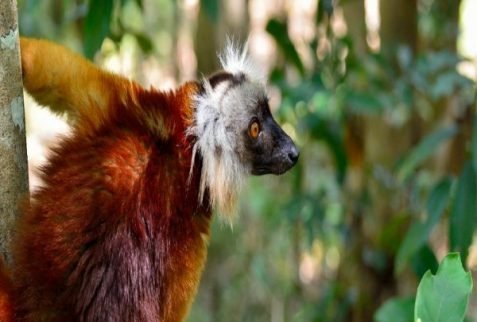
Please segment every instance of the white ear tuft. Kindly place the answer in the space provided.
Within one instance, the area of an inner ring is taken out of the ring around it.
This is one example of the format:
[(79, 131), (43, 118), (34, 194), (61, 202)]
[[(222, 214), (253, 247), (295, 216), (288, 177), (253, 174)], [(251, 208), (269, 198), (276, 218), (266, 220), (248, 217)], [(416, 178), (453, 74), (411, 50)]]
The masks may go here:
[(220, 62), (224, 70), (234, 75), (243, 74), (251, 81), (261, 83), (265, 83), (266, 78), (263, 72), (251, 58), (248, 54), (248, 41), (241, 47), (237, 42), (230, 38), (227, 37), (226, 46), (223, 52), (219, 56)]

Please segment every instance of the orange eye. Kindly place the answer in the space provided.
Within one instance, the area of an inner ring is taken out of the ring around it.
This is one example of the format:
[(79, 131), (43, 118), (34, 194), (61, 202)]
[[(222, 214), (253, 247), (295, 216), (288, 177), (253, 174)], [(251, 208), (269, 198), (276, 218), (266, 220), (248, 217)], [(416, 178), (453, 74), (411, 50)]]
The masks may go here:
[(259, 121), (254, 121), (250, 124), (249, 129), (249, 134), (251, 138), (256, 139), (258, 136), (260, 132), (260, 126), (258, 122)]

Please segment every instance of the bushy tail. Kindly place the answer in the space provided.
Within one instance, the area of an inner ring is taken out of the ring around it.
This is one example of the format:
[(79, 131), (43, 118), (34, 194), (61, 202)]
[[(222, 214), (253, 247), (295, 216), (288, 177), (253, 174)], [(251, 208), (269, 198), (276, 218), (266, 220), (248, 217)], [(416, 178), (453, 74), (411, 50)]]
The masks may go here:
[(13, 289), (12, 282), (5, 264), (3, 260), (4, 259), (0, 259), (0, 322), (14, 322), (13, 296)]
[(135, 83), (119, 76), (100, 69), (84, 58), (68, 49), (55, 43), (44, 40), (20, 37), (23, 80), (24, 88), (42, 105), (47, 106), (54, 112), (68, 115), (68, 121), (74, 123), (79, 119), (93, 127), (97, 126), (103, 122), (105, 111), (112, 101), (118, 101), (125, 100), (133, 90)]

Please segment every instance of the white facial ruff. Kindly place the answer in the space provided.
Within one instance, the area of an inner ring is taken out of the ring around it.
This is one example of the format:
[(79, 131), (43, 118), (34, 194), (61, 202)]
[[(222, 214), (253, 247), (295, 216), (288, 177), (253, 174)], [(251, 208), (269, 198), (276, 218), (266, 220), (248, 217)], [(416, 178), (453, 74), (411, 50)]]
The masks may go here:
[[(233, 118), (238, 109), (243, 109), (250, 93), (242, 90), (228, 91), (230, 82), (224, 81), (213, 88), (207, 79), (203, 80), (204, 92), (195, 97), (195, 122), (188, 130), (188, 134), (196, 137), (196, 142), (193, 148), (193, 162), (198, 151), (202, 158), (202, 165), (199, 198), (202, 202), (206, 189), (208, 189), (211, 206), (218, 209), (220, 214), (232, 222), (235, 212), (238, 194), (242, 187), (245, 179), (250, 173), (250, 166), (242, 163), (237, 152), (237, 138), (226, 129), (233, 121), (241, 122)], [(264, 77), (248, 56), (246, 45), (242, 48), (229, 40), (225, 50), (219, 57), (223, 70), (235, 76), (245, 76), (246, 82), (264, 92)], [(194, 166), (192, 161), (191, 172)]]

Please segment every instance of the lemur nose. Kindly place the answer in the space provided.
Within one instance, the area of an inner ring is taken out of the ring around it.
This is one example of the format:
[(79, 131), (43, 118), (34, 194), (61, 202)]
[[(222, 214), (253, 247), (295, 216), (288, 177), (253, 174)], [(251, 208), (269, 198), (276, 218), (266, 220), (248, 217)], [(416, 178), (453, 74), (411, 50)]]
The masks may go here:
[(299, 156), (299, 152), (295, 146), (294, 145), (289, 153), (288, 151), (288, 156), (289, 158), (292, 162), (294, 165), (298, 160)]

